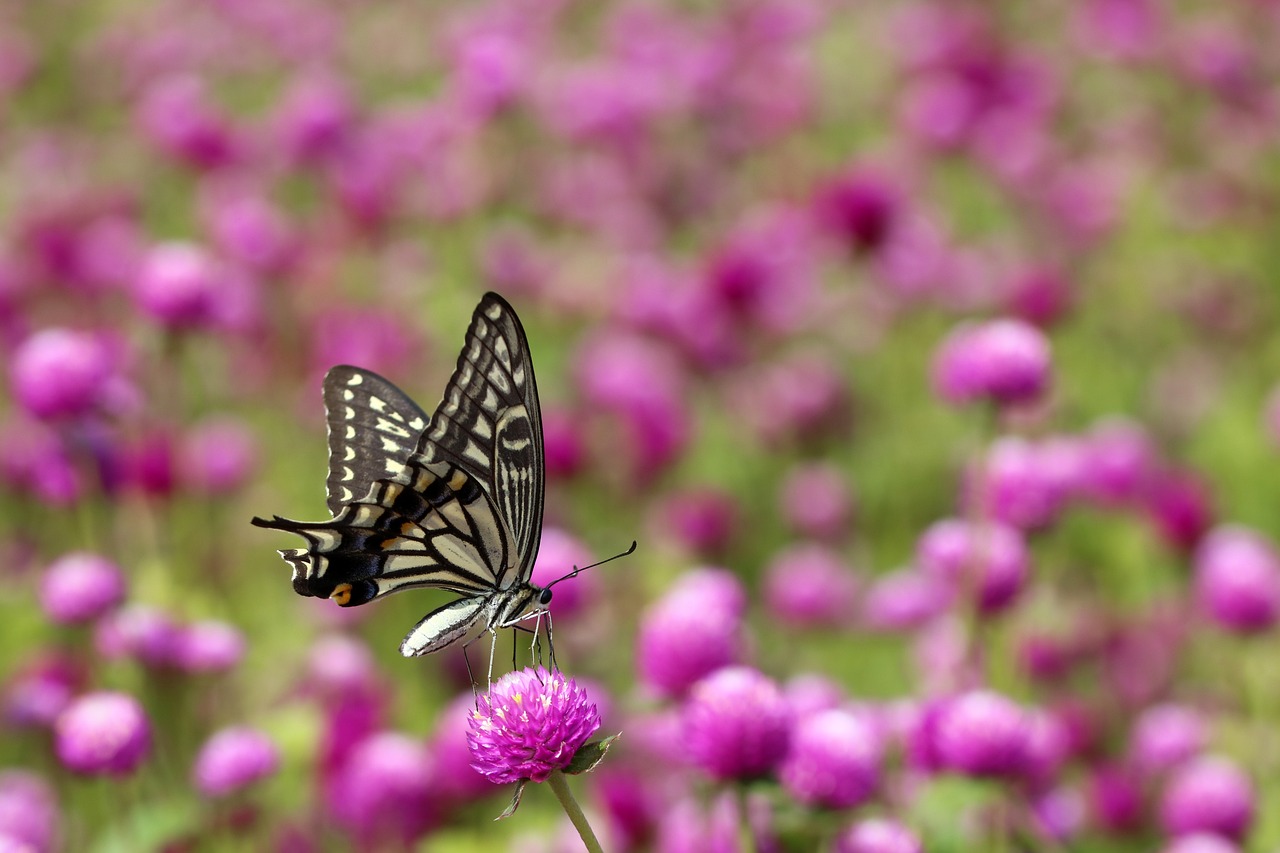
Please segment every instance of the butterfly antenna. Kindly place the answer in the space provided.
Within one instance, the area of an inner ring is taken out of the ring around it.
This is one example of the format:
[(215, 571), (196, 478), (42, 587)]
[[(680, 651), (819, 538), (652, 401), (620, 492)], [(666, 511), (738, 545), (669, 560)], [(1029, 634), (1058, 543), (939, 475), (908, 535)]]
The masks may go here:
[(631, 555), (637, 549), (637, 542), (633, 540), (629, 548), (625, 551), (617, 554), (593, 564), (581, 567), (574, 567), (572, 571), (548, 584), (545, 588), (549, 589), (556, 584), (562, 581), (576, 577), (581, 572), (607, 563), (620, 558)]

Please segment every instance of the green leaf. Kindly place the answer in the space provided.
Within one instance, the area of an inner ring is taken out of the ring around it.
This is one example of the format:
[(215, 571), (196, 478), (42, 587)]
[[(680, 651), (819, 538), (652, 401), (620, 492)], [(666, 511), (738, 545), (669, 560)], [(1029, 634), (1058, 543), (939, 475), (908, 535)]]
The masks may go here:
[(564, 773), (570, 775), (578, 775), (594, 769), (603, 759), (610, 746), (620, 737), (620, 733), (601, 740), (584, 744), (575, 754), (569, 765), (564, 769)]
[(520, 779), (516, 785), (510, 805), (494, 820), (500, 820), (508, 818), (514, 814), (519, 806), (522, 795), (529, 781), (528, 779)]

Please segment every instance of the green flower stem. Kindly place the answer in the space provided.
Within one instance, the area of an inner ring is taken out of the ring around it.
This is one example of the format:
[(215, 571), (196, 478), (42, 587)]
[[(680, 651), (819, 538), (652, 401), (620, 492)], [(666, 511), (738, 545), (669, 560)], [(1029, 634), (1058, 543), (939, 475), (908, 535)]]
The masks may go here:
[(562, 770), (555, 770), (548, 778), (548, 783), (571, 821), (577, 830), (589, 853), (604, 853), (602, 848), (583, 812), (573, 796), (569, 787), (567, 779)]

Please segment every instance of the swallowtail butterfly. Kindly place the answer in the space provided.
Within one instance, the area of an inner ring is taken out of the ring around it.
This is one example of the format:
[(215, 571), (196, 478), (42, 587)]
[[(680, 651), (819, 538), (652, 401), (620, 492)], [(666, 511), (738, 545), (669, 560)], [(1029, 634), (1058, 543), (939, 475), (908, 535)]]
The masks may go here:
[(357, 606), (408, 587), (434, 587), (460, 593), (464, 596), (427, 614), (404, 639), (400, 652), (407, 657), (430, 653), (482, 632), (511, 626), (546, 610), (552, 591), (529, 583), (541, 535), (544, 493), (544, 460), (541, 416), (532, 363), (524, 330), (512, 307), (499, 295), (487, 292), (474, 312), (457, 365), (438, 408), (430, 418), (406, 394), (374, 372), (344, 365), (331, 368), (322, 385), (328, 425), (329, 467), (326, 502), (333, 517), (325, 523), (253, 518), (253, 525), (300, 534), (307, 547), (279, 551), (293, 571), (293, 587), (298, 594), (332, 599), (342, 606)]

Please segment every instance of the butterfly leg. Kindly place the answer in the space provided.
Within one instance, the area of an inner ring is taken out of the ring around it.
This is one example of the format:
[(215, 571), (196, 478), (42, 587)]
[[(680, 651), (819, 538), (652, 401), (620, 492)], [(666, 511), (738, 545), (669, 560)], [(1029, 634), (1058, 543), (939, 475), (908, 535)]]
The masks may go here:
[(488, 629), (491, 636), (491, 647), (489, 663), (488, 677), (488, 681), (490, 688), (492, 685), (492, 674), (496, 651), (497, 633), (496, 629), (492, 627)]
[(555, 656), (553, 626), (552, 619), (550, 612), (548, 610), (547, 615), (547, 621), (546, 632), (550, 670), (554, 672), (558, 670), (558, 663)]
[(469, 661), (469, 657), (467, 653), (467, 649), (471, 643), (467, 642), (462, 647), (462, 653), (464, 658), (464, 662), (473, 694), (473, 698), (478, 699), (478, 688)]

